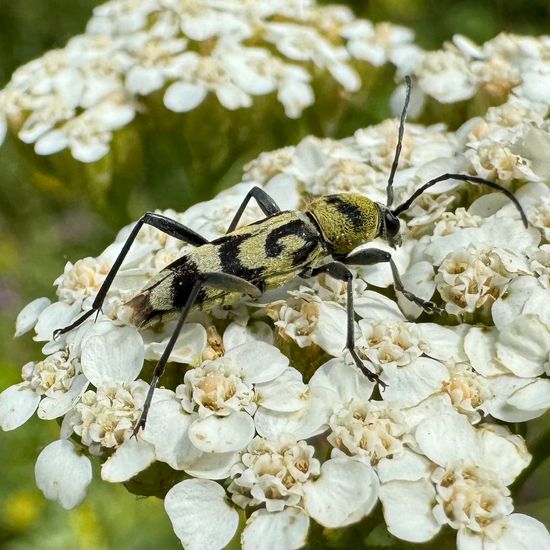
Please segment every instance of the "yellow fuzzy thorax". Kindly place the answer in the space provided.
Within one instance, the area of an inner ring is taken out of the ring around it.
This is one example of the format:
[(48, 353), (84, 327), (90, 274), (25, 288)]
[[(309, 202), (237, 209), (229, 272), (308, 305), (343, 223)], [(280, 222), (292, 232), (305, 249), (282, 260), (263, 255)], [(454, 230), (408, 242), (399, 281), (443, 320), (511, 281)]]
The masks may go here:
[(350, 193), (344, 194), (326, 195), (314, 200), (309, 204), (307, 209), (315, 218), (322, 232), (324, 238), (331, 246), (333, 255), (347, 255), (358, 246), (372, 240), (378, 235), (380, 224), (380, 210), (376, 203), (361, 194)]

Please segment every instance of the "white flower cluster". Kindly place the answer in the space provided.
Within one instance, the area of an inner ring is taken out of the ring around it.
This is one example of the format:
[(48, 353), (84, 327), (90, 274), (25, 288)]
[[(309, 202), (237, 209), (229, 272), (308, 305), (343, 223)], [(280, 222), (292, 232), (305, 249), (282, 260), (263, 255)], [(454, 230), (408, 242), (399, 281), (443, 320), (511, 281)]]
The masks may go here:
[[(441, 302), (447, 313), (435, 319), (419, 318), (419, 308), (397, 295), (393, 301), (379, 291), (391, 285), (393, 276), (383, 265), (355, 269), (356, 350), (389, 386), (381, 393), (352, 365), (345, 350), (345, 285), (325, 275), (265, 294), (257, 303), (243, 302), (228, 310), (199, 315), (184, 326), (169, 361), (189, 366), (179, 384), (156, 390), (145, 430), (131, 437), (148, 385), (138, 377), (145, 361), (159, 359), (174, 324), (139, 332), (125, 321), (125, 303), (160, 268), (190, 248), (152, 228), (143, 228), (116, 278), (103, 314), (55, 341), (52, 330), (70, 323), (91, 301), (132, 227), (126, 227), (100, 256), (69, 264), (56, 282), (59, 301), (35, 300), (17, 318), (17, 335), (35, 328), (35, 339), (44, 342), (45, 360), (23, 366), (23, 381), (0, 394), (0, 421), (3, 429), (15, 429), (36, 412), (43, 419), (63, 417), (60, 440), (43, 449), (36, 466), (37, 485), (68, 509), (82, 501), (91, 478), (89, 459), (74, 450), (72, 438), (102, 459), (101, 478), (113, 482), (125, 482), (159, 460), (189, 476), (169, 489), (164, 503), (177, 535), (186, 547), (223, 548), (239, 530), (243, 548), (302, 547), (312, 520), (327, 528), (343, 527), (363, 519), (380, 500), (389, 532), (410, 543), (431, 540), (445, 525), (455, 529), (460, 550), (493, 545), (504, 550), (516, 549), (522, 536), (537, 541), (537, 548), (550, 548), (550, 534), (540, 522), (515, 512), (509, 487), (531, 460), (524, 440), (493, 420), (523, 423), (549, 410), (550, 304), (547, 208), (550, 201), (548, 186), (523, 174), (514, 174), (518, 197), (534, 225), (525, 229), (512, 205), (495, 192), (467, 200), (466, 185), (452, 180), (429, 194), (421, 209), (410, 211), (402, 246), (393, 253), (406, 287), (420, 296)], [(395, 121), (387, 121), (340, 141), (306, 138), (300, 145), (262, 154), (246, 167), (244, 182), (208, 201), (169, 215), (211, 239), (223, 235), (244, 195), (254, 185), (262, 185), (283, 209), (296, 209), (306, 195), (357, 190), (383, 202), (396, 127)], [(394, 182), (398, 201), (446, 166), (475, 171), (470, 158), (471, 142), (437, 127), (409, 126), (404, 144), (402, 162)], [(470, 135), (485, 124), (487, 138), (513, 126), (510, 104), (467, 123)], [(262, 218), (260, 209), (249, 206), (243, 224)], [(523, 130), (515, 149), (528, 150), (531, 137)], [(548, 138), (542, 119), (535, 127), (540, 139)], [(246, 512), (246, 526), (239, 528), (239, 508)], [(281, 351), (294, 347), (292, 364)], [(322, 364), (312, 373), (310, 361)], [(216, 317), (223, 318), (221, 335)], [(522, 157), (524, 167), (535, 162)]]
[(51, 51), (18, 69), (0, 96), (0, 144), (9, 124), (24, 143), (33, 144), (36, 154), (49, 155), (68, 148), (74, 158), (82, 162), (95, 162), (109, 151), (112, 133), (128, 124), (143, 108), (141, 98), (162, 90), (164, 106), (178, 114), (196, 109), (209, 94), (214, 94), (221, 105), (228, 110), (251, 107), (254, 97), (275, 93), (288, 118), (296, 118), (315, 101), (312, 80), (326, 72), (348, 93), (360, 89), (361, 79), (352, 62), (357, 59), (376, 67), (388, 62), (396, 64), (414, 48), (412, 31), (385, 23), (374, 25), (358, 18), (345, 6), (318, 7), (313, 0), (226, 0), (112, 0), (96, 8), (84, 34), (72, 38), (63, 49)]
[[(417, 79), (421, 92), (441, 103), (452, 103), (468, 100), (476, 95), (489, 99), (489, 104), (505, 100), (512, 91), (517, 96), (531, 102), (548, 104), (550, 100), (550, 36), (532, 37), (502, 33), (479, 47), (465, 36), (455, 35), (451, 43), (447, 43), (442, 49), (430, 52), (417, 50), (415, 59), (409, 61), (409, 66)], [(417, 105), (422, 104), (422, 98), (417, 96)]]

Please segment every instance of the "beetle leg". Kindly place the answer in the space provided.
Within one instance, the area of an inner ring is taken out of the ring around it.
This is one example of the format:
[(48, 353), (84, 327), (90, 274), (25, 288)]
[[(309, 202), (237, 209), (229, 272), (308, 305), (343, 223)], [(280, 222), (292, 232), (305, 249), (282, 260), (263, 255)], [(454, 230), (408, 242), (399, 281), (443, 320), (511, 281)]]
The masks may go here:
[(242, 293), (255, 297), (261, 296), (261, 290), (250, 282), (236, 276), (219, 272), (208, 272), (201, 275), (194, 284), (190, 292), (185, 305), (181, 311), (180, 317), (167, 345), (154, 369), (153, 376), (143, 406), (142, 412), (140, 417), (134, 428), (133, 435), (136, 435), (140, 429), (144, 428), (149, 410), (152, 402), (154, 391), (158, 384), (160, 378), (163, 374), (167, 363), (186, 319), (199, 295), (200, 290), (205, 287)]
[(58, 329), (54, 331), (54, 339), (60, 335), (66, 333), (80, 325), (95, 312), (99, 312), (109, 289), (141, 227), (145, 224), (150, 225), (171, 236), (196, 246), (200, 246), (209, 242), (205, 238), (184, 225), (163, 215), (156, 213), (148, 212), (137, 221), (124, 244), (114, 263), (101, 286), (95, 298), (91, 309), (87, 311), (71, 324), (63, 328)]
[(353, 287), (353, 274), (342, 262), (334, 261), (315, 268), (310, 268), (303, 272), (302, 276), (309, 277), (322, 273), (326, 273), (336, 279), (347, 283), (347, 301), (346, 305), (347, 315), (347, 330), (346, 347), (350, 353), (356, 365), (369, 380), (378, 384), (384, 388), (387, 384), (382, 381), (376, 373), (367, 368), (355, 350), (354, 324)]
[(262, 188), (255, 186), (247, 193), (228, 228), (227, 233), (234, 231), (247, 205), (251, 198), (255, 199), (258, 205), (266, 217), (267, 217), (282, 211), (270, 195), (265, 192)]
[(347, 256), (340, 261), (350, 265), (374, 265), (380, 263), (389, 263), (392, 273), (394, 281), (394, 288), (410, 301), (421, 307), (426, 313), (433, 314), (437, 313), (440, 314), (444, 313), (443, 309), (437, 306), (434, 302), (422, 299), (411, 292), (405, 289), (397, 268), (389, 252), (380, 249), (368, 248)]

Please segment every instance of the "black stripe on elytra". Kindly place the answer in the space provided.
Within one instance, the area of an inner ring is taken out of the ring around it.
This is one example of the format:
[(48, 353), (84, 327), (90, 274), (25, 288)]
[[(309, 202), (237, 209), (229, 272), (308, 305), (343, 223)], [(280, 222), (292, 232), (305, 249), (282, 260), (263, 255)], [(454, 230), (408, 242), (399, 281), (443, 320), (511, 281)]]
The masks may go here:
[(346, 218), (356, 231), (360, 231), (365, 227), (366, 217), (364, 211), (358, 206), (341, 198), (336, 195), (326, 197), (326, 202), (336, 207), (339, 213), (343, 215)]
[(299, 219), (294, 219), (271, 230), (265, 241), (265, 248), (264, 252), (266, 257), (271, 258), (279, 256), (284, 251), (284, 246), (280, 241), (285, 237), (294, 235), (306, 241), (309, 233), (306, 228), (304, 222)]
[(265, 253), (266, 257), (276, 257), (284, 251), (284, 245), (280, 242), (284, 237), (291, 236), (296, 236), (302, 240), (302, 245), (292, 253), (292, 261), (294, 266), (301, 266), (308, 262), (309, 257), (318, 245), (321, 239), (320, 234), (311, 228), (301, 219), (295, 219), (271, 231), (266, 239), (265, 246)]
[(221, 266), (220, 267), (222, 272), (234, 275), (253, 283), (260, 287), (265, 273), (265, 267), (249, 268), (244, 266), (240, 259), (240, 245), (251, 236), (247, 234), (241, 234), (237, 235), (230, 235), (225, 238), (219, 240), (219, 244), (217, 250)]
[[(187, 301), (192, 288), (200, 274), (199, 269), (193, 261), (184, 255), (168, 267), (175, 275), (172, 280), (171, 291), (174, 309), (179, 309), (184, 307)], [(200, 304), (204, 298), (204, 293), (202, 290), (199, 294), (195, 303)]]

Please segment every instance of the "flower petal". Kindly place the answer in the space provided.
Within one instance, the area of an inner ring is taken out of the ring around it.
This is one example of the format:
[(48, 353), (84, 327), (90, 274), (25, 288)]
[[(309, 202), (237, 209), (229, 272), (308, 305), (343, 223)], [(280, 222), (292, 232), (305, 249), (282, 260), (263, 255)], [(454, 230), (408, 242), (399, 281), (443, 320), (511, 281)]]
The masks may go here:
[(36, 335), (32, 338), (36, 341), (49, 341), (53, 339), (53, 334), (54, 330), (67, 326), (74, 318), (80, 310), (80, 305), (77, 301), (73, 304), (68, 304), (64, 302), (54, 302), (45, 308), (40, 314), (36, 323), (35, 328)]
[(67, 132), (61, 129), (54, 129), (42, 135), (36, 142), (34, 148), (37, 155), (50, 155), (61, 151), (69, 145), (69, 138)]
[(442, 383), (450, 377), (447, 368), (438, 361), (424, 357), (420, 357), (409, 364), (405, 366), (387, 370), (385, 374), (388, 384), (382, 395), (384, 401), (403, 406), (412, 406), (419, 403), (442, 388)]
[[(425, 261), (421, 261), (410, 266), (403, 274), (401, 278), (405, 289), (419, 297), (429, 301), (434, 293), (436, 285), (434, 281), (434, 269), (432, 263)], [(423, 312), (422, 308), (404, 297), (402, 293), (397, 293), (397, 300), (402, 312), (408, 317), (414, 319), (420, 316)]]
[(493, 328), (472, 327), (465, 336), (464, 341), (464, 350), (473, 368), (480, 374), (487, 377), (508, 373), (507, 369), (497, 361), (494, 353), (494, 349), (498, 335), (497, 331)]
[(342, 527), (358, 521), (372, 510), (377, 501), (378, 495), (378, 479), (373, 469), (369, 466), (361, 462), (347, 458), (333, 458), (324, 463), (321, 468), (321, 476), (316, 480), (307, 482), (303, 485), (305, 509), (312, 518), (323, 526), (330, 528)]
[(506, 422), (523, 422), (540, 416), (545, 413), (545, 408), (532, 410), (519, 408), (526, 401), (521, 398), (521, 394), (515, 402), (517, 406), (512, 406), (509, 401), (524, 387), (531, 383), (533, 379), (518, 378), (512, 375), (503, 375), (489, 378), (489, 384), (494, 396), (483, 404), (483, 409), (487, 414), (491, 414), (493, 417)]
[(454, 331), (449, 328), (433, 323), (418, 323), (416, 326), (420, 334), (421, 338), (425, 340), (429, 346), (429, 350), (424, 353), (430, 357), (437, 360), (444, 361), (452, 359), (457, 360), (463, 355), (460, 351), (462, 346), (461, 337)]
[(498, 540), (496, 546), (498, 550), (531, 550), (536, 548), (538, 550), (550, 550), (550, 535), (547, 528), (539, 521), (529, 516), (523, 514), (515, 513), (504, 519), (507, 528), (504, 529), (502, 536)]
[(535, 380), (513, 393), (508, 400), (508, 404), (521, 410), (532, 411), (540, 411), (550, 408), (550, 379), (535, 379)]
[(550, 329), (536, 314), (526, 314), (519, 317), (501, 331), (496, 346), (496, 355), (499, 361), (508, 369), (518, 376), (523, 377), (540, 376), (544, 371), (544, 367), (550, 352)]
[(76, 376), (72, 382), (70, 389), (66, 392), (55, 398), (51, 397), (44, 397), (38, 407), (37, 416), (44, 420), (49, 420), (57, 418), (68, 412), (73, 406), (75, 402), (88, 386), (89, 382), (83, 374), (81, 374)]
[(25, 423), (33, 414), (36, 410), (41, 398), (41, 396), (27, 386), (26, 383), (23, 382), (9, 387), (0, 394), (0, 427), (5, 431), (9, 431), (17, 428)]
[(226, 359), (230, 358), (234, 365), (238, 366), (242, 371), (246, 381), (254, 384), (271, 381), (283, 373), (288, 366), (289, 362), (288, 358), (284, 355), (274, 346), (261, 341), (253, 341), (255, 342), (246, 343), (229, 350), (224, 357)]
[(396, 320), (405, 321), (406, 319), (401, 312), (397, 304), (392, 300), (383, 295), (373, 291), (367, 290), (360, 296), (354, 300), (354, 309), (357, 314), (365, 320), (377, 322), (391, 320)]
[(3, 113), (1, 114), (0, 115), (0, 146), (2, 145), (6, 137), (8, 128), (7, 121)]
[(204, 86), (185, 82), (176, 82), (169, 86), (164, 95), (164, 104), (168, 109), (178, 113), (190, 111), (200, 105), (206, 96), (207, 90)]
[(119, 327), (112, 325), (107, 332), (101, 326), (101, 333), (94, 333), (95, 327), (91, 329), (90, 334), (83, 343), (81, 355), (82, 370), (91, 383), (98, 387), (105, 384), (124, 383), (133, 381), (142, 369), (144, 356), (143, 340), (137, 330), (133, 327)]
[(64, 509), (73, 509), (85, 498), (87, 488), (92, 479), (92, 468), (90, 460), (85, 456), (79, 453), (71, 442), (63, 439), (52, 442), (41, 451), (35, 466), (35, 475), (36, 483), (47, 499), (57, 500)]
[(257, 384), (255, 388), (258, 402), (259, 405), (268, 409), (281, 412), (292, 412), (301, 409), (304, 405), (304, 401), (303, 397), (307, 391), (308, 387), (302, 380), (302, 374), (294, 368), (287, 368), (282, 374), (273, 380), (262, 384)]
[(182, 409), (180, 401), (174, 398), (154, 402), (149, 412), (146, 426), (142, 434), (142, 438), (152, 444), (155, 450), (156, 459), (170, 465), (173, 469), (180, 470), (184, 469), (202, 454), (191, 442), (188, 435), (189, 427), (196, 418), (197, 414), (189, 415)]
[(273, 332), (270, 326), (266, 323), (262, 321), (257, 321), (244, 326), (235, 322), (230, 323), (223, 333), (223, 340), (224, 348), (228, 351), (236, 347), (246, 343), (261, 341), (269, 344), (273, 344)]
[(340, 403), (347, 403), (354, 399), (361, 401), (368, 401), (372, 394), (374, 387), (374, 382), (369, 381), (356, 367), (347, 363), (341, 358), (334, 358), (321, 365), (314, 373), (309, 382), (310, 388), (316, 392), (325, 392), (327, 401), (332, 401), (335, 406)]
[(251, 441), (255, 433), (254, 421), (250, 415), (243, 411), (236, 411), (224, 417), (214, 415), (204, 418), (195, 420), (188, 430), (189, 437), (194, 446), (204, 452), (209, 452), (222, 453), (241, 450)]
[[(177, 339), (168, 361), (191, 365), (196, 365), (200, 364), (202, 354), (206, 348), (207, 344), (207, 336), (206, 329), (201, 325), (197, 323), (189, 323), (184, 325)], [(164, 327), (163, 334), (167, 335), (159, 341), (159, 336), (158, 332), (151, 330), (145, 332), (145, 338), (149, 339), (154, 338), (154, 341), (149, 342), (145, 342), (144, 349), (145, 359), (158, 361), (161, 357), (171, 337), (175, 324), (171, 323)]]
[(250, 107), (252, 104), (252, 100), (249, 95), (237, 86), (229, 82), (220, 84), (216, 88), (216, 94), (219, 101), (226, 109), (233, 110), (243, 107)]
[(142, 440), (137, 437), (132, 437), (120, 445), (113, 455), (108, 458), (106, 462), (102, 465), (101, 474), (102, 479), (114, 483), (127, 481), (145, 469), (153, 463), (155, 459), (155, 455), (153, 446), (147, 442)]
[(50, 298), (43, 297), (34, 300), (25, 306), (18, 315), (16, 321), (16, 326), (15, 337), (19, 337), (30, 330), (36, 325), (39, 315), (45, 308), (51, 304)]
[(193, 479), (181, 482), (172, 487), (166, 495), (164, 505), (167, 513), (171, 521), (176, 535), (187, 550), (216, 550), (225, 547), (234, 536), (239, 522), (239, 514), (226, 501), (226, 492), (216, 481)]
[(479, 442), (474, 429), (469, 422), (466, 417), (458, 414), (447, 414), (427, 418), (418, 425), (415, 433), (415, 437), (423, 453), (431, 460), (437, 464), (444, 466), (462, 460), (468, 463), (477, 463)]
[(300, 410), (288, 413), (272, 411), (263, 407), (259, 407), (254, 416), (254, 420), (258, 434), (269, 439), (275, 439), (284, 434), (291, 434), (297, 439), (306, 439), (323, 432), (326, 428), (332, 408), (331, 402), (326, 400), (324, 395), (315, 396), (310, 394), (304, 405)]
[(501, 330), (517, 318), (522, 312), (526, 302), (533, 295), (540, 299), (540, 296), (535, 296), (548, 292), (541, 288), (536, 278), (529, 276), (521, 276), (511, 281), (506, 292), (500, 295), (491, 308), (492, 318), (497, 329)]
[(305, 513), (295, 507), (288, 507), (280, 512), (269, 512), (264, 509), (257, 510), (249, 518), (241, 537), (242, 546), (243, 550), (263, 550), (267, 548), (271, 550), (295, 550), (305, 545), (309, 524), (309, 518)]
[(183, 469), (185, 472), (194, 477), (216, 480), (228, 478), (230, 474), (231, 467), (239, 461), (239, 454), (234, 452), (227, 453), (201, 453), (199, 457), (189, 466)]
[(480, 459), (478, 464), (483, 465), (500, 477), (505, 485), (511, 484), (516, 478), (528, 465), (532, 459), (522, 438), (511, 434), (508, 429), (502, 426), (496, 426), (486, 425), (477, 431), (479, 438)]
[(380, 499), (383, 505), (384, 518), (389, 532), (400, 539), (412, 542), (425, 542), (434, 537), (440, 531), (440, 526), (433, 515), (432, 510), (435, 499), (435, 491), (431, 482), (425, 479), (416, 481), (394, 481), (380, 485)]
[(402, 452), (391, 458), (382, 458), (377, 465), (377, 473), (380, 480), (383, 483), (396, 480), (403, 481), (415, 481), (428, 478), (431, 472), (431, 462), (421, 455), (404, 448)]

